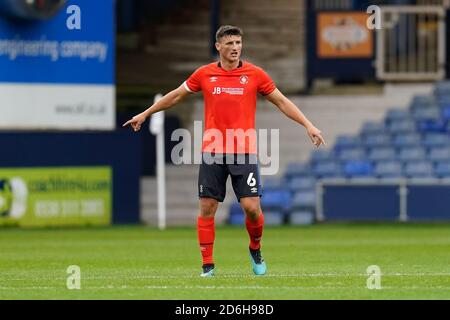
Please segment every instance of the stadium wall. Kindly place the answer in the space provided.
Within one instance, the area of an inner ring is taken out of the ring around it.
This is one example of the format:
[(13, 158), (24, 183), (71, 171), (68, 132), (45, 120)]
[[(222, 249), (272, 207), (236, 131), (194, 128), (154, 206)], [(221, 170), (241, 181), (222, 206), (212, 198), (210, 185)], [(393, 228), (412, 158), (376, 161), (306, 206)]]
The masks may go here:
[(405, 180), (391, 181), (341, 181), (336, 180), (319, 184), (318, 199), (318, 207), (317, 220), (322, 221), (415, 221), (425, 221), (429, 222), (436, 221), (450, 221), (450, 215), (447, 202), (441, 200), (450, 197), (450, 185), (448, 181), (441, 181), (437, 179), (430, 179), (426, 180), (410, 181)]

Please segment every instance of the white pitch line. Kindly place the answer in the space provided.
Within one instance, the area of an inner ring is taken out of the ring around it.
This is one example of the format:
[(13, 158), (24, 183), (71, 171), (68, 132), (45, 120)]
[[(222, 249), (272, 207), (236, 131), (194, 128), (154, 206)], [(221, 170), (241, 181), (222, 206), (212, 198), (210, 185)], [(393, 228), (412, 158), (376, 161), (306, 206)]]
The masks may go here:
[[(120, 286), (112, 286), (82, 286), (80, 290), (69, 290), (72, 292), (81, 292), (84, 290), (137, 290), (141, 289), (158, 290), (188, 290), (192, 289), (211, 290), (326, 290), (347, 289), (350, 287), (344, 286), (268, 286), (200, 286), (202, 285), (194, 286), (172, 286), (168, 285), (152, 286), (128, 286), (124, 285)], [(424, 287), (414, 286), (404, 287), (384, 286), (379, 290), (370, 290), (362, 286), (360, 287), (351, 287), (352, 290), (359, 289), (366, 290), (375, 292), (379, 292), (383, 290), (441, 290), (450, 291), (450, 287), (443, 286), (429, 287)], [(0, 286), (0, 290), (16, 291), (27, 290), (67, 290), (63, 287), (59, 286), (40, 286), (18, 287), (6, 287)]]
[[(267, 274), (262, 277), (258, 277), (250, 274), (218, 274), (216, 278), (262, 278), (260, 279), (269, 278), (286, 278), (331, 277), (367, 277), (366, 273), (356, 274), (330, 273), (318, 273), (312, 274), (307, 273), (303, 274)], [(109, 275), (93, 276), (83, 276), (83, 280), (98, 280), (116, 278), (114, 279), (120, 278), (132, 280), (147, 279), (199, 279), (199, 275), (138, 275), (116, 274), (107, 274)], [(450, 276), (450, 273), (382, 273), (381, 275), (385, 277), (433, 277)], [(8, 278), (7, 281), (26, 281), (33, 280), (37, 277), (41, 280), (65, 280), (67, 277), (43, 277), (38, 275), (34, 275), (34, 278)], [(0, 281), (6, 281), (1, 279)]]

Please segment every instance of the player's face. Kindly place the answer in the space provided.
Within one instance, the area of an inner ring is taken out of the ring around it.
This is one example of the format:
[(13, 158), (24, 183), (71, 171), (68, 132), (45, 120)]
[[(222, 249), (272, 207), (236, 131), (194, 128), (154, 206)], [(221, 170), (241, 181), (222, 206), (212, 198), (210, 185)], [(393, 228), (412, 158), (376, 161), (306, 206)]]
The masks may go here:
[(241, 55), (242, 47), (242, 40), (241, 36), (230, 35), (232, 36), (226, 36), (222, 37), (216, 45), (216, 49), (217, 49), (222, 59), (224, 59), (230, 62), (234, 62), (239, 60)]

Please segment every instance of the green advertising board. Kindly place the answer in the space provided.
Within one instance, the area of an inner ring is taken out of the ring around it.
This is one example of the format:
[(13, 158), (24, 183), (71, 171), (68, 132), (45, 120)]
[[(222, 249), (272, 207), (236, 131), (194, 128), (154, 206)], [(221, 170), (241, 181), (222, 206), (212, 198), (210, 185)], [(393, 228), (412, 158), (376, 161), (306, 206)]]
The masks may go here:
[(107, 225), (111, 224), (112, 208), (112, 171), (110, 167), (53, 167), (51, 168), (0, 168), (0, 226), (11, 225), (26, 227), (98, 225)]

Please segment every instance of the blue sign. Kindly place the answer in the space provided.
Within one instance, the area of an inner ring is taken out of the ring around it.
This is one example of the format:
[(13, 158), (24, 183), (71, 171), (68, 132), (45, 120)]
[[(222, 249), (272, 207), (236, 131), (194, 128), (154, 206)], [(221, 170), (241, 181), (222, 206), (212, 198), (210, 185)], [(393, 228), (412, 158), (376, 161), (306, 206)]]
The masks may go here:
[[(30, 20), (12, 18), (6, 14), (0, 15), (0, 82), (7, 83), (41, 83), (64, 84), (99, 84), (110, 85), (114, 84), (115, 46), (114, 42), (115, 28), (114, 0), (67, 0), (65, 4), (56, 15), (50, 18)], [(0, 6), (6, 6), (9, 0), (0, 0)]]

